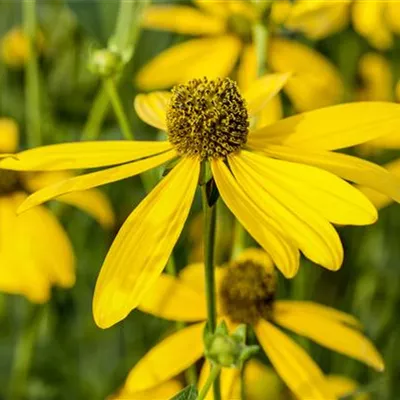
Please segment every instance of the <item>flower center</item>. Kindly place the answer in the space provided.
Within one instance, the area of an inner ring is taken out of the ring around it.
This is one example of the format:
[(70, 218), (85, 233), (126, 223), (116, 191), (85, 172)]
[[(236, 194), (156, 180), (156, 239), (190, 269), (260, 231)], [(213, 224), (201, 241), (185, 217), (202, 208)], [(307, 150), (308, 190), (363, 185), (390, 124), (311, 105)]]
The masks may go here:
[(213, 80), (204, 78), (191, 80), (186, 84), (176, 85), (172, 90), (172, 95), (167, 112), (167, 124), (169, 140), (176, 148), (180, 155), (199, 155), (202, 160), (209, 158), (224, 158), (231, 153), (237, 151), (246, 143), (249, 126), (249, 119), (245, 101), (240, 94), (236, 83), (228, 78)]
[(0, 196), (2, 195), (6, 195), (10, 193), (14, 192), (20, 189), (21, 185), (18, 172), (9, 170), (0, 170)]
[(276, 280), (275, 273), (272, 268), (267, 268), (261, 264), (255, 261), (246, 260), (233, 263), (227, 269), (226, 274), (221, 282), (220, 289), (221, 302), (222, 310), (225, 315), (229, 316), (232, 321), (237, 323), (254, 324), (261, 318), (270, 319), (273, 311), (273, 305), (276, 289)]
[(252, 28), (251, 21), (243, 15), (234, 13), (235, 14), (230, 15), (227, 22), (228, 28), (229, 31), (238, 36), (246, 43), (250, 43), (252, 39)]

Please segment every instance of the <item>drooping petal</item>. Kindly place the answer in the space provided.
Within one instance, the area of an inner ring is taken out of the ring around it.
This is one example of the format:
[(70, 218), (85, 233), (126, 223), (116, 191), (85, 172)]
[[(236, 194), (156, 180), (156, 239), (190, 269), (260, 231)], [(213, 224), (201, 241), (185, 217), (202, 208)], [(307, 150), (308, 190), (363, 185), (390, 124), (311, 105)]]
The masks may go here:
[(366, 143), (364, 145), (370, 148), (381, 149), (400, 149), (400, 135), (399, 131), (396, 131), (389, 135), (383, 136)]
[(255, 48), (256, 47), (252, 44), (247, 45), (243, 48), (237, 72), (237, 79), (239, 87), (243, 91), (247, 90), (250, 85), (257, 79), (257, 60)]
[(124, 223), (111, 247), (98, 277), (93, 302), (93, 312), (96, 323), (103, 328), (109, 327), (127, 316), (143, 299), (148, 289), (153, 285), (165, 266), (187, 218), (193, 199), (199, 175), (200, 163), (197, 158), (185, 158), (167, 175), (139, 205)]
[(204, 351), (203, 344), (203, 335), (204, 323), (198, 323), (178, 331), (174, 333), (156, 345), (136, 364), (129, 374), (125, 384), (125, 389), (133, 392), (145, 390), (166, 381), (182, 372), (202, 357)]
[(340, 102), (344, 91), (342, 79), (339, 72), (333, 64), (318, 52), (298, 42), (279, 38), (273, 38), (269, 45), (268, 61), (272, 70), (280, 73), (290, 72), (293, 74), (291, 78), (285, 86), (285, 91), (288, 95), (296, 109), (300, 111), (306, 111), (331, 105)]
[(375, 102), (360, 102), (356, 103), (344, 104), (307, 112), (281, 120), (274, 124), (260, 129), (251, 133), (251, 138), (271, 144), (280, 144), (310, 150), (330, 150), (341, 149), (363, 143), (376, 138), (397, 132), (400, 121), (400, 105), (395, 103)]
[(136, 160), (157, 154), (171, 149), (172, 145), (167, 141), (163, 142), (127, 141), (102, 141), (98, 142), (82, 142), (59, 144), (40, 147), (24, 151), (16, 154), (14, 158), (7, 158), (0, 161), (0, 168), (16, 170), (57, 171), (55, 170), (78, 169), (104, 167)]
[(278, 94), (269, 101), (264, 108), (257, 117), (256, 124), (257, 128), (263, 127), (274, 123), (280, 120), (283, 116), (283, 108), (281, 98), (282, 97)]
[[(257, 142), (250, 141), (249, 145), (254, 149), (262, 152), (269, 156), (295, 162), (302, 163), (322, 168), (349, 181), (374, 189), (379, 192), (400, 202), (400, 174), (396, 173), (396, 168), (391, 169), (388, 165), (389, 170), (368, 161), (355, 157), (344, 154), (332, 152), (315, 150), (298, 149), (285, 146), (267, 145), (261, 145)], [(378, 205), (367, 196), (375, 206)]]
[(234, 399), (233, 395), (234, 395), (238, 378), (240, 377), (240, 370), (236, 368), (223, 368), (220, 375), (221, 395), (222, 399)]
[(238, 159), (242, 160), (250, 166), (264, 178), (263, 183), (266, 189), (270, 187), (270, 182), (276, 182), (281, 190), (285, 192), (288, 197), (286, 204), (290, 205), (292, 196), (293, 197), (302, 199), (310, 208), (312, 208), (329, 221), (339, 224), (364, 225), (374, 223), (377, 219), (377, 214), (376, 210), (366, 197), (351, 185), (329, 172), (311, 166), (280, 160), (273, 159), (257, 154), (246, 151), (243, 151)]
[(135, 162), (122, 165), (91, 173), (71, 178), (44, 188), (32, 194), (28, 198), (20, 207), (18, 212), (21, 213), (35, 206), (68, 193), (87, 190), (92, 188), (98, 186), (124, 179), (141, 173), (164, 163), (176, 156), (176, 152), (172, 150), (161, 154)]
[(134, 392), (127, 390), (124, 386), (120, 391), (114, 395), (107, 397), (107, 400), (147, 400), (152, 399), (163, 400), (167, 400), (173, 397), (181, 390), (183, 389), (181, 382), (177, 380), (169, 380), (159, 385), (143, 391), (138, 392), (136, 391)]
[(356, 328), (361, 328), (361, 324), (356, 318), (351, 315), (333, 308), (309, 301), (278, 300), (280, 301), (276, 301), (275, 306), (277, 313), (282, 314), (289, 311), (293, 313), (306, 314), (310, 314), (316, 317), (316, 318), (320, 316), (324, 318), (328, 318), (332, 320), (352, 326)]
[[(330, 386), (332, 392), (338, 397), (347, 397), (357, 390), (358, 386), (358, 383), (351, 379), (345, 376), (341, 375), (327, 375), (326, 378), (328, 382), (329, 388)], [(368, 397), (364, 397), (361, 392), (360, 395), (355, 397), (355, 400), (368, 400)]]
[(284, 226), (287, 236), (291, 238), (305, 255), (314, 262), (332, 270), (336, 270), (340, 268), (343, 258), (343, 251), (340, 240), (335, 230), (330, 223), (311, 208), (299, 196), (294, 196), (289, 190), (282, 187), (280, 177), (273, 174), (265, 174), (263, 163), (259, 163), (262, 170), (262, 174), (258, 172), (256, 163), (251, 164), (244, 154), (229, 157), (229, 164), (238, 183), (259, 208), (267, 215)]
[(239, 221), (246, 229), (260, 244), (264, 249), (272, 258), (277, 266), (286, 277), (292, 277), (296, 274), (299, 264), (299, 254), (297, 249), (289, 238), (285, 234), (276, 222), (261, 211), (240, 187), (222, 160), (213, 160), (211, 164), (212, 172), (219, 191), (225, 203)]
[(12, 119), (8, 118), (0, 118), (0, 153), (13, 153), (17, 151), (19, 140), (19, 135), (18, 126), (16, 122)]
[(206, 301), (204, 295), (194, 290), (182, 280), (165, 274), (161, 274), (140, 303), (138, 309), (156, 316), (162, 318), (179, 321), (193, 322), (207, 319)]
[(143, 27), (175, 32), (180, 34), (197, 35), (215, 35), (223, 33), (226, 29), (226, 24), (224, 20), (220, 18), (205, 14), (193, 7), (180, 5), (153, 5), (146, 10), (143, 16)]
[(257, 337), (262, 347), (276, 370), (281, 377), (294, 394), (300, 399), (305, 400), (335, 400), (335, 396), (330, 391), (325, 377), (319, 368), (303, 349), (277, 328), (270, 323), (261, 319), (258, 324), (254, 327)]
[[(100, 223), (105, 228), (111, 228), (115, 222), (115, 216), (109, 199), (99, 190), (85, 190), (87, 191), (72, 192), (66, 195), (58, 197), (58, 200), (65, 203), (76, 207), (90, 215)], [(24, 174), (24, 187), (31, 192), (37, 191), (45, 187), (64, 181), (73, 177), (72, 173), (65, 171), (56, 171), (52, 172), (42, 172), (28, 173)]]
[(291, 74), (289, 73), (278, 73), (274, 74), (267, 74), (260, 78), (254, 81), (243, 94), (244, 97), (247, 102), (247, 108), (250, 116), (254, 116), (264, 108), (271, 99), (279, 93), (288, 80)]
[(150, 90), (166, 88), (170, 87), (178, 83), (184, 83), (191, 79), (205, 76), (211, 79), (218, 77), (225, 77), (231, 72), (238, 57), (241, 46), (240, 40), (233, 36), (228, 35), (224, 35), (213, 38), (203, 38), (190, 40), (172, 47), (159, 54), (141, 69), (136, 76), (136, 83), (142, 90)]
[(134, 103), (134, 107), (136, 112), (141, 119), (148, 124), (160, 130), (167, 131), (166, 120), (166, 113), (167, 107), (171, 97), (171, 93), (158, 91), (159, 92), (155, 92), (147, 94), (140, 94), (135, 97)]
[(224, 1), (220, 1), (200, 0), (193, 0), (193, 1), (199, 8), (208, 13), (212, 15), (218, 16), (225, 19), (228, 17), (229, 11), (228, 2)]
[(369, 339), (368, 339), (358, 331), (339, 322), (333, 319), (311, 313), (301, 312), (295, 308), (291, 310), (289, 306), (284, 312), (275, 311), (274, 316), (274, 320), (280, 325), (299, 334), (307, 337), (319, 344), (323, 346), (356, 359), (374, 368), (379, 371), (383, 371), (384, 367), (383, 360)]
[[(387, 206), (392, 203), (391, 197), (386, 196), (383, 191), (377, 191), (371, 188), (371, 185), (368, 187), (358, 185), (357, 187), (374, 205), (377, 209), (381, 209)], [(392, 174), (400, 180), (400, 159), (397, 160), (385, 165), (386, 170)], [(400, 202), (400, 196), (398, 196), (394, 199), (398, 202)], [(395, 185), (392, 186), (394, 189)]]

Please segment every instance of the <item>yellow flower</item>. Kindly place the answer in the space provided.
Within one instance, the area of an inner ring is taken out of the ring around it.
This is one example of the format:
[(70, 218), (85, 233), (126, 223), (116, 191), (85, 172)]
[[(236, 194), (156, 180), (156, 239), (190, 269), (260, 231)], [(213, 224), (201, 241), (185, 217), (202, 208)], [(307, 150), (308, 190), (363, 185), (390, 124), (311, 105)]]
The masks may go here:
[[(260, 19), (257, 9), (248, 2), (240, 0), (218, 2), (201, 0), (195, 0), (196, 8), (188, 6), (154, 5), (147, 10), (144, 17), (144, 27), (200, 36), (167, 49), (150, 61), (137, 75), (136, 82), (141, 89), (148, 90), (168, 88), (178, 83), (182, 83), (200, 76), (206, 76), (211, 79), (229, 76), (239, 59), (237, 78), (240, 89), (246, 89), (247, 82), (252, 82), (256, 79), (257, 73), (255, 48), (251, 40), (252, 25)], [(297, 110), (305, 111), (338, 103), (343, 95), (343, 86), (340, 75), (334, 66), (319, 53), (297, 42), (277, 37), (271, 37), (268, 44), (268, 67), (275, 72), (290, 72), (294, 74), (285, 87), (286, 92)]]
[(400, 2), (390, 0), (384, 1), (386, 0), (356, 0), (353, 5), (352, 13), (352, 17), (354, 28), (358, 33), (366, 38), (371, 45), (378, 49), (383, 50), (392, 47), (394, 40), (394, 34), (400, 34)]
[[(29, 58), (30, 54), (29, 43), (27, 38), (23, 31), (20, 27), (15, 27), (7, 33), (2, 39), (0, 44), (1, 50), (2, 59), (5, 64), (11, 67), (17, 68), (23, 66)], [(39, 31), (37, 35), (36, 44), (39, 51), (42, 51), (44, 46), (44, 39), (43, 34)]]
[(350, 14), (350, 6), (351, 0), (301, 0), (294, 2), (287, 0), (281, 0), (272, 3), (271, 18), (275, 24), (283, 25), (287, 29), (300, 32), (312, 40), (319, 40), (342, 30), (348, 25)]
[(119, 392), (113, 395), (108, 397), (107, 400), (169, 400), (181, 390), (184, 389), (182, 385), (179, 381), (175, 380), (169, 380), (159, 385), (147, 390), (137, 392), (133, 392), (124, 386)]
[(124, 223), (109, 251), (97, 281), (93, 306), (95, 321), (102, 328), (108, 327), (123, 319), (136, 307), (163, 270), (186, 221), (198, 183), (201, 164), (207, 161), (211, 167), (211, 173), (223, 201), (253, 238), (269, 253), (277, 266), (286, 277), (294, 277), (299, 265), (299, 249), (310, 260), (331, 270), (339, 270), (344, 256), (339, 237), (332, 224), (364, 225), (373, 223), (377, 218), (376, 210), (361, 193), (341, 178), (370, 187), (400, 201), (400, 183), (381, 167), (354, 157), (329, 151), (349, 147), (396, 130), (400, 119), (399, 105), (388, 103), (355, 103), (331, 107), (301, 114), (249, 132), (249, 117), (256, 114), (286, 81), (287, 75), (265, 75), (242, 96), (234, 82), (229, 79), (211, 81), (200, 79), (175, 87), (171, 93), (163, 92), (137, 96), (135, 102), (137, 112), (144, 121), (168, 133), (168, 140), (161, 142), (133, 141), (113, 141), (58, 144), (24, 151), (11, 158), (0, 160), (0, 167), (15, 170), (42, 170), (47, 171), (106, 167), (110, 168), (70, 179), (45, 188), (30, 196), (19, 209), (23, 211), (56, 197), (127, 178), (176, 159), (168, 174), (139, 205)]
[[(323, 346), (358, 360), (379, 371), (383, 371), (384, 365), (382, 359), (372, 344), (360, 331), (358, 321), (350, 315), (319, 304), (307, 301), (299, 301), (275, 300), (276, 288), (276, 280), (274, 268), (271, 260), (265, 252), (255, 249), (248, 249), (235, 261), (224, 268), (216, 268), (218, 311), (218, 318), (227, 322), (231, 327), (243, 323), (252, 326), (262, 348), (273, 366), (282, 379), (296, 396), (301, 399), (326, 400), (336, 398), (321, 370), (300, 346), (286, 335), (277, 325), (304, 336)], [(202, 264), (193, 264), (184, 269), (178, 279), (168, 275), (161, 275), (140, 305), (138, 309), (161, 318), (195, 323), (172, 334), (153, 347), (131, 370), (125, 384), (130, 390), (145, 390), (172, 378), (203, 357), (203, 330), (207, 316)], [(221, 375), (222, 398), (231, 399), (230, 395), (237, 372), (234, 368), (223, 368)]]
[[(29, 191), (39, 189), (50, 182), (54, 183), (71, 176), (67, 172), (51, 173), (25, 173), (8, 170), (0, 170), (0, 290), (9, 293), (24, 295), (33, 302), (41, 303), (49, 300), (51, 285), (57, 285), (67, 288), (73, 286), (75, 279), (73, 250), (67, 236), (62, 227), (53, 214), (44, 207), (37, 207), (18, 217), (16, 213), (17, 208), (26, 200)], [(77, 206), (91, 214), (107, 227), (113, 222), (113, 214), (107, 199), (99, 192), (93, 190), (86, 193), (75, 193), (60, 197), (60, 201)], [(0, 117), (0, 152), (13, 153), (18, 145), (18, 129), (16, 123), (12, 120)]]

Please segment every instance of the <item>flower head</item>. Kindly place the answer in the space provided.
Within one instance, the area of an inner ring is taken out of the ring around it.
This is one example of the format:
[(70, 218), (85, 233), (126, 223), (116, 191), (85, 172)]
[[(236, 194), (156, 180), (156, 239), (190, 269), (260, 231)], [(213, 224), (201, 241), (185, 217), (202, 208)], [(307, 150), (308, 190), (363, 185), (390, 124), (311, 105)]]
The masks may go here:
[[(337, 398), (320, 369), (301, 347), (280, 330), (278, 325), (304, 336), (323, 346), (356, 359), (380, 371), (383, 371), (383, 361), (371, 342), (360, 332), (358, 321), (350, 315), (316, 303), (305, 301), (274, 300), (271, 290), (275, 291), (273, 280), (273, 265), (269, 256), (261, 250), (251, 249), (243, 252), (238, 260), (216, 270), (217, 294), (219, 305), (219, 320), (225, 320), (232, 328), (239, 323), (246, 323), (252, 326), (263, 350), (282, 379), (299, 399), (333, 399)], [(204, 352), (202, 331), (206, 317), (205, 298), (201, 277), (203, 265), (197, 264), (189, 266), (182, 271), (178, 279), (164, 274), (156, 281), (151, 293), (143, 299), (139, 309), (162, 318), (195, 323), (169, 336), (154, 347), (137, 363), (128, 376), (125, 386), (135, 390), (144, 390), (171, 378), (202, 357)], [(264, 283), (256, 287), (256, 294), (251, 293), (242, 279), (248, 279), (247, 284), (261, 276)], [(228, 369), (222, 371), (222, 388), (226, 386), (235, 372)], [(243, 269), (250, 274), (249, 278), (244, 278)], [(238, 305), (240, 312), (229, 306), (234, 304)], [(227, 285), (232, 286), (227, 296)], [(257, 271), (251, 272), (251, 267)]]
[[(377, 215), (375, 208), (362, 194), (345, 180), (368, 186), (400, 201), (400, 182), (381, 167), (354, 157), (330, 151), (351, 146), (396, 131), (400, 118), (399, 105), (388, 103), (356, 103), (331, 107), (298, 115), (247, 133), (244, 105), (250, 118), (256, 114), (280, 89), (288, 79), (288, 74), (275, 74), (262, 77), (244, 93), (238, 94), (235, 85), (229, 80), (210, 81), (196, 80), (174, 90), (175, 94), (164, 92), (136, 96), (135, 102), (136, 112), (146, 122), (169, 133), (169, 139), (163, 142), (117, 141), (70, 143), (43, 147), (21, 152), (16, 157), (0, 160), (0, 167), (15, 170), (43, 170), (48, 171), (104, 167), (109, 168), (69, 179), (35, 192), (20, 208), (21, 212), (50, 199), (130, 177), (177, 158), (172, 169), (130, 215), (119, 232), (107, 256), (97, 282), (94, 298), (94, 317), (99, 326), (108, 327), (125, 318), (132, 309), (136, 308), (162, 271), (182, 230), (190, 209), (199, 179), (201, 162), (207, 162), (211, 167), (212, 177), (223, 201), (249, 233), (269, 254), (280, 271), (287, 277), (294, 277), (299, 265), (299, 251), (314, 262), (333, 271), (341, 267), (343, 251), (339, 237), (332, 224), (366, 225), (375, 222)], [(188, 97), (199, 85), (203, 85), (196, 99)], [(221, 99), (221, 90), (228, 90), (229, 97)], [(177, 126), (168, 127), (174, 119)], [(230, 108), (238, 114), (229, 113)]]

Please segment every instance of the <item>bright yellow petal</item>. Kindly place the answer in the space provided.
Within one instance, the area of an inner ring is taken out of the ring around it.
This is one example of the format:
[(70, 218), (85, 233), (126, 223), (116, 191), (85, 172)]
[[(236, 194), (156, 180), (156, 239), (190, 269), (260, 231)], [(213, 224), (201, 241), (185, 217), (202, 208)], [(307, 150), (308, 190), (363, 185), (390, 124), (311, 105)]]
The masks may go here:
[[(272, 173), (266, 174), (267, 164), (271, 161), (271, 166), (275, 167), (274, 162), (280, 161), (266, 159), (264, 163), (253, 161), (256, 160), (243, 152), (239, 156), (229, 157), (229, 164), (238, 183), (259, 208), (267, 215), (285, 227), (286, 235), (292, 239), (308, 259), (331, 270), (336, 270), (340, 268), (343, 258), (343, 251), (340, 240), (335, 230), (330, 223), (311, 208), (299, 196), (293, 196), (292, 192), (282, 185), (280, 176)], [(293, 168), (298, 167), (293, 164)]]
[(267, 191), (270, 186), (269, 182), (277, 183), (280, 189), (284, 190), (289, 198), (286, 202), (281, 201), (290, 207), (292, 197), (299, 198), (311, 208), (329, 221), (337, 224), (364, 225), (374, 223), (377, 219), (377, 211), (364, 195), (351, 185), (333, 174), (318, 168), (302, 164), (280, 160), (272, 159), (259, 154), (243, 151), (237, 159), (241, 160), (254, 169), (259, 174), (260, 180)]
[(183, 389), (183, 385), (177, 380), (170, 380), (150, 389), (138, 392), (133, 392), (128, 390), (124, 387), (116, 394), (108, 397), (107, 400), (148, 400), (152, 399), (163, 400), (169, 400), (180, 391)]
[(19, 140), (19, 135), (18, 126), (16, 122), (12, 119), (8, 118), (0, 118), (0, 153), (13, 153), (17, 151)]
[(160, 130), (167, 131), (166, 120), (166, 113), (167, 107), (171, 97), (171, 92), (154, 92), (149, 94), (140, 94), (135, 97), (134, 103), (134, 107), (136, 112), (141, 119), (148, 124)]
[(206, 300), (204, 296), (196, 291), (179, 279), (166, 274), (162, 274), (144, 297), (138, 307), (142, 311), (149, 313), (158, 317), (173, 320), (190, 322), (203, 320), (207, 320)]
[(169, 5), (153, 5), (146, 10), (143, 16), (143, 27), (175, 32), (180, 34), (199, 35), (215, 35), (223, 33), (226, 29), (226, 24), (224, 20), (220, 18), (211, 15), (207, 15), (202, 12), (197, 10), (193, 7), (180, 5), (175, 6)]
[(383, 371), (384, 367), (383, 360), (373, 345), (371, 341), (358, 331), (332, 319), (306, 312), (302, 313), (296, 308), (292, 309), (288, 308), (283, 312), (275, 311), (273, 318), (278, 324), (296, 333), (307, 337), (319, 344), (323, 346), (356, 359), (374, 368), (379, 371)]
[(228, 400), (232, 400), (234, 399), (233, 395), (235, 390), (235, 386), (240, 376), (240, 370), (236, 368), (223, 368), (220, 375), (221, 395), (222, 399)]
[(292, 277), (296, 274), (299, 264), (299, 255), (298, 251), (289, 238), (284, 236), (283, 232), (279, 225), (272, 219), (262, 212), (240, 187), (222, 160), (213, 160), (211, 164), (213, 176), (217, 185), (219, 191), (225, 203), (239, 221), (245, 228), (260, 244), (264, 249), (272, 258), (277, 266), (286, 277)]
[(197, 185), (200, 167), (200, 161), (196, 158), (185, 158), (167, 175), (139, 205), (127, 219), (118, 234), (109, 251), (99, 275), (96, 286), (93, 302), (93, 310), (96, 323), (103, 328), (107, 328), (126, 317), (143, 299), (147, 291), (155, 282), (165, 266), (187, 218)]
[[(362, 159), (344, 154), (324, 151), (317, 151), (293, 148), (284, 146), (269, 145), (264, 147), (255, 145), (253, 149), (260, 150), (269, 156), (295, 162), (302, 163), (322, 168), (349, 181), (374, 189), (379, 192), (378, 194), (382, 193), (400, 202), (400, 177), (395, 166), (389, 172), (382, 167)], [(367, 196), (374, 205), (377, 205), (368, 194)]]
[(18, 212), (21, 213), (35, 206), (47, 201), (72, 192), (84, 191), (91, 188), (120, 180), (128, 178), (141, 173), (164, 163), (176, 156), (176, 152), (173, 150), (168, 152), (139, 161), (122, 165), (91, 173), (71, 178), (44, 188), (34, 193), (21, 205)]
[(291, 75), (290, 73), (277, 73), (275, 74), (268, 74), (254, 81), (248, 88), (243, 95), (247, 103), (247, 107), (249, 116), (254, 116), (263, 109), (272, 98), (277, 95), (286, 83)]
[[(358, 185), (357, 187), (374, 205), (377, 209), (381, 209), (392, 203), (392, 198), (381, 193), (385, 192), (379, 192), (369, 187), (362, 186)], [(397, 160), (385, 165), (386, 170), (392, 174), (399, 179), (400, 183), (400, 159)], [(400, 197), (397, 197), (396, 200), (398, 202), (400, 201)]]
[(386, 11), (385, 16), (389, 25), (391, 30), (396, 34), (400, 34), (400, 5), (398, 1), (387, 1), (386, 4)]
[(364, 144), (369, 147), (381, 149), (400, 149), (400, 132), (396, 131), (389, 135), (383, 136), (368, 142)]
[(269, 322), (261, 320), (254, 328), (258, 339), (262, 347), (276, 370), (281, 377), (294, 394), (300, 399), (305, 400), (335, 400), (335, 396), (331, 392), (323, 373), (315, 363), (302, 348)]
[(0, 168), (15, 170), (26, 170), (49, 171), (72, 169), (78, 169), (104, 167), (136, 160), (163, 152), (171, 149), (172, 145), (168, 142), (120, 141), (103, 141), (101, 142), (82, 142), (59, 144), (40, 147), (17, 153), (15, 158), (8, 158), (0, 161)]
[[(204, 386), (210, 374), (210, 362), (206, 359), (205, 359), (200, 371), (199, 378), (197, 384), (198, 391), (202, 391), (201, 390)], [(209, 390), (204, 400), (214, 400), (213, 392), (212, 388), (211, 390)], [(229, 400), (227, 399), (222, 399), (225, 400)]]
[(225, 77), (231, 72), (238, 57), (241, 46), (240, 41), (233, 36), (226, 35), (213, 38), (203, 38), (190, 40), (169, 48), (158, 55), (142, 68), (138, 73), (136, 77), (136, 83), (142, 90), (151, 90), (171, 87), (178, 83), (186, 83), (186, 81), (191, 79), (205, 76), (210, 78)]
[(253, 83), (257, 78), (257, 60), (256, 53), (254, 45), (246, 45), (243, 49), (240, 60), (237, 73), (237, 79), (240, 89), (243, 91), (247, 90), (251, 83)]
[(361, 324), (356, 318), (351, 315), (333, 308), (309, 301), (300, 301), (284, 300), (280, 300), (275, 302), (275, 309), (277, 313), (282, 314), (287, 312), (303, 314), (309, 314), (315, 316), (315, 318), (321, 317), (326, 319), (330, 319), (339, 323), (343, 323), (351, 326), (357, 328), (361, 328)]
[(306, 111), (331, 105), (340, 102), (342, 98), (344, 89), (340, 74), (333, 64), (316, 51), (298, 42), (276, 38), (271, 40), (269, 47), (268, 59), (270, 66), (273, 71), (282, 73), (289, 72), (293, 73), (292, 77), (285, 86), (285, 91), (288, 95), (296, 109), (300, 111)]
[(279, 94), (278, 94), (269, 101), (264, 108), (257, 117), (256, 127), (259, 128), (272, 124), (280, 120), (283, 116), (283, 108), (281, 98)]
[(182, 372), (202, 357), (204, 351), (203, 344), (203, 335), (204, 323), (198, 323), (174, 333), (156, 345), (136, 364), (129, 374), (125, 384), (125, 389), (132, 392), (140, 391), (148, 389), (168, 380)]
[[(346, 397), (356, 391), (358, 387), (358, 383), (351, 379), (345, 376), (339, 375), (327, 375), (326, 377), (329, 385), (334, 394), (338, 397)], [(362, 395), (354, 397), (354, 400), (368, 400), (368, 397), (364, 397)]]
[(222, 18), (226, 19), (229, 13), (228, 1), (220, 1), (200, 0), (193, 0), (193, 1), (199, 8), (208, 13), (212, 15), (218, 16)]
[(334, 106), (304, 113), (284, 119), (272, 125), (260, 129), (251, 133), (251, 138), (263, 142), (273, 144), (281, 144), (311, 150), (315, 149), (328, 150), (342, 149), (366, 142), (376, 138), (397, 132), (400, 121), (400, 105), (394, 103), (376, 102), (359, 102)]

